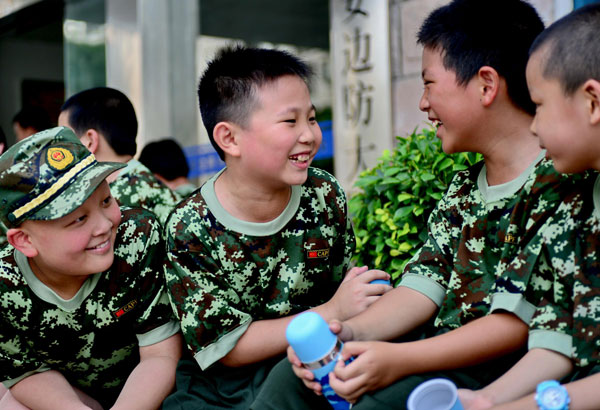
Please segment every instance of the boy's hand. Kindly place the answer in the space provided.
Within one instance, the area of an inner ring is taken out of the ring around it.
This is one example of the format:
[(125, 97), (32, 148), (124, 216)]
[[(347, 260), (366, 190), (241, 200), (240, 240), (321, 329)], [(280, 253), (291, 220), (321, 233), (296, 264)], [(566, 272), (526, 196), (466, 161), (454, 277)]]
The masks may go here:
[(376, 279), (390, 280), (390, 276), (386, 272), (379, 270), (368, 270), (367, 266), (351, 268), (330, 301), (333, 305), (334, 313), (331, 317), (343, 320), (350, 318), (360, 313), (365, 310), (383, 294), (392, 289), (392, 286), (381, 284), (371, 284), (370, 282)]
[(314, 393), (318, 395), (322, 395), (322, 387), (319, 382), (314, 380), (314, 374), (309, 370), (303, 367), (302, 363), (295, 353), (292, 347), (288, 345), (287, 351), (287, 355), (288, 359), (292, 366), (292, 369), (296, 376), (301, 379), (305, 386), (310, 389), (314, 391)]
[(329, 327), (332, 332), (337, 335), (339, 339), (345, 342), (348, 341), (353, 340), (353, 332), (351, 327), (347, 324), (335, 319), (329, 322)]
[[(390, 354), (391, 343), (381, 342), (348, 342), (344, 344), (341, 358), (336, 365), (334, 372), (330, 373), (330, 384), (339, 396), (351, 403), (355, 402), (366, 392), (386, 387), (398, 379), (398, 368), (396, 360), (390, 360), (396, 353)], [(351, 357), (355, 358), (350, 364), (344, 364)]]
[(488, 409), (493, 407), (493, 403), (491, 399), (486, 396), (479, 391), (470, 390), (466, 389), (458, 389), (458, 393), (459, 399), (465, 410), (481, 410)]

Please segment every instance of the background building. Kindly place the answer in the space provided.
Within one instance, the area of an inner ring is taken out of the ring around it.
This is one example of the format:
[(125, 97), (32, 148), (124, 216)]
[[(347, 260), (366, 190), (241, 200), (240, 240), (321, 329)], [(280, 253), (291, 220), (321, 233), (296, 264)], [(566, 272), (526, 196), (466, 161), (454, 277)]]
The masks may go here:
[[(12, 117), (24, 104), (41, 105), (56, 120), (60, 106), (66, 97), (86, 88), (106, 85), (124, 91), (134, 103), (140, 124), (138, 139), (139, 150), (147, 142), (173, 135), (184, 147), (191, 161), (193, 177), (203, 177), (222, 166), (210, 148), (198, 114), (196, 90), (199, 75), (214, 52), (225, 44), (242, 42), (250, 45), (286, 48), (309, 61), (318, 75), (311, 92), (326, 136), (317, 164), (334, 171), (347, 188), (362, 169), (372, 166), (383, 149), (391, 147), (395, 135), (405, 135), (426, 124), (426, 116), (417, 109), (422, 87), (420, 76), (420, 49), (415, 42), (416, 30), (429, 11), (449, 0), (0, 0), (0, 125), (13, 143)], [(590, 0), (530, 0), (547, 24)]]

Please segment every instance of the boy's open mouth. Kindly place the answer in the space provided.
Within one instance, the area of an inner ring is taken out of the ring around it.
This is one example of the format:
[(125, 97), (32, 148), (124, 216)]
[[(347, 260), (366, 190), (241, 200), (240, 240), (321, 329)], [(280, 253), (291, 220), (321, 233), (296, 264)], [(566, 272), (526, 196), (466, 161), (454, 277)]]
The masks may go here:
[(105, 247), (109, 244), (109, 240), (106, 240), (106, 241), (97, 245), (96, 246), (87, 248), (87, 250), (93, 250), (100, 249)]
[(293, 162), (306, 162), (310, 159), (310, 155), (308, 154), (296, 154), (298, 155), (293, 155), (289, 156), (289, 159)]
[(433, 120), (432, 123), (435, 128), (438, 128), (439, 126), (443, 125), (443, 122), (439, 120)]

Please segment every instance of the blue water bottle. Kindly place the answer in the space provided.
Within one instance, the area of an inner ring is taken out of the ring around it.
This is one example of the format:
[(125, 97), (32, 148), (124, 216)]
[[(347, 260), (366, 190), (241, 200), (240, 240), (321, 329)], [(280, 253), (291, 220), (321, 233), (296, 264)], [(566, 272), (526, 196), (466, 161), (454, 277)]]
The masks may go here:
[(340, 357), (343, 344), (330, 330), (328, 325), (320, 315), (314, 312), (304, 312), (293, 319), (289, 324), (286, 331), (286, 338), (305, 367), (312, 371), (317, 381), (322, 385), (323, 394), (335, 410), (348, 410), (352, 405), (336, 394), (329, 384), (329, 374), (334, 368), (337, 361)]

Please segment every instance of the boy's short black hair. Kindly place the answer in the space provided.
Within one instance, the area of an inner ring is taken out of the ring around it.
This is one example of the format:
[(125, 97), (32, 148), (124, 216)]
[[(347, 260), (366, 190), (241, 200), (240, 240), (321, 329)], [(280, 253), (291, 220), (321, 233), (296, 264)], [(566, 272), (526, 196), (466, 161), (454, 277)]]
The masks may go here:
[(18, 112), (17, 112), (13, 118), (13, 124), (18, 123), (21, 128), (33, 128), (37, 132), (45, 130), (53, 127), (53, 125), (49, 115), (46, 110), (38, 106), (29, 105), (24, 107)]
[(67, 112), (69, 124), (80, 138), (88, 129), (94, 129), (101, 133), (114, 151), (119, 155), (135, 155), (137, 149), (136, 140), (138, 128), (138, 123), (134, 108), (129, 99), (120, 91), (106, 87), (98, 87), (82, 91), (70, 97), (61, 107), (61, 112)]
[(591, 78), (600, 81), (600, 4), (591, 4), (572, 12), (554, 23), (537, 37), (530, 50), (530, 55), (546, 46), (541, 73), (546, 78), (558, 79), (566, 95), (571, 95), (584, 83)]
[(537, 36), (544, 29), (544, 25), (534, 7), (522, 0), (456, 0), (433, 11), (423, 23), (417, 35), (418, 43), (425, 47), (442, 51), (444, 67), (455, 72), (459, 84), (464, 85), (474, 77), (482, 66), (491, 66), (506, 80), (509, 98), (519, 107), (530, 114), (535, 114), (535, 106), (531, 101), (526, 82), (525, 74), (529, 48)]
[(185, 154), (179, 144), (173, 139), (165, 139), (149, 143), (142, 149), (139, 160), (143, 164), (154, 173), (159, 175), (168, 181), (172, 181), (179, 177), (187, 177), (189, 173), (189, 168)]
[(222, 121), (229, 121), (243, 127), (247, 126), (250, 115), (256, 107), (256, 92), (258, 88), (283, 76), (292, 75), (300, 77), (308, 84), (312, 71), (307, 64), (288, 52), (274, 49), (248, 48), (242, 46), (235, 46), (221, 49), (208, 66), (201, 78), (198, 89), (198, 93), (201, 116), (211, 142), (221, 159), (224, 159), (224, 153), (215, 142), (213, 136), (213, 131), (216, 124)]

